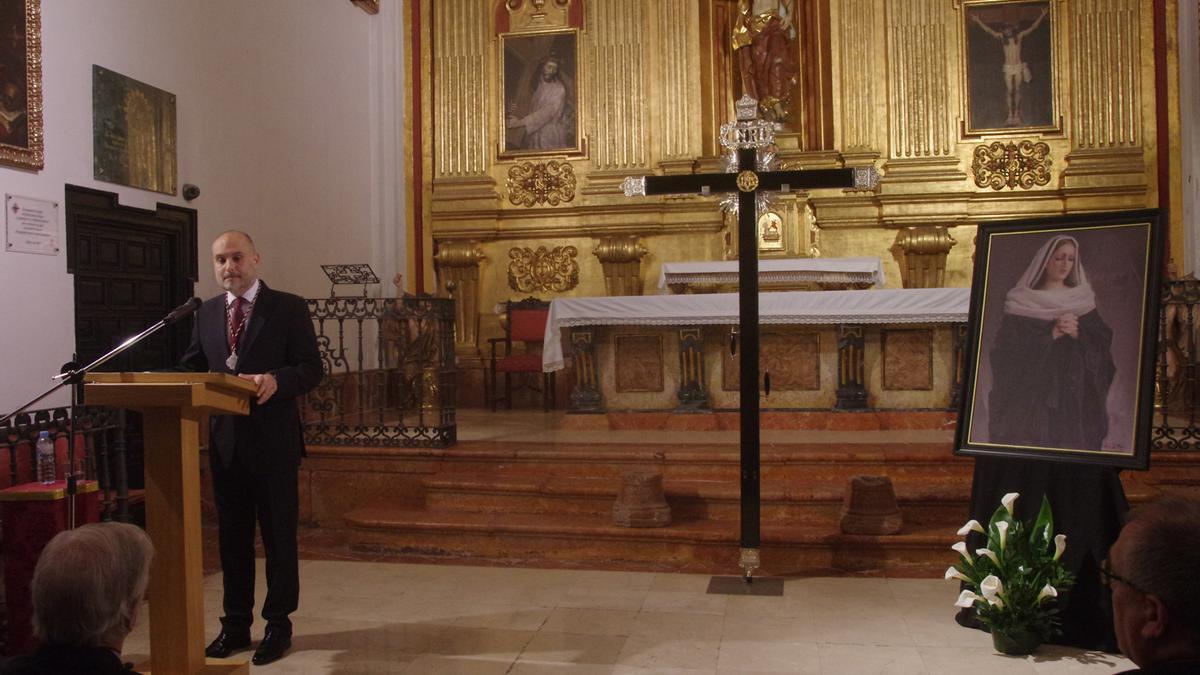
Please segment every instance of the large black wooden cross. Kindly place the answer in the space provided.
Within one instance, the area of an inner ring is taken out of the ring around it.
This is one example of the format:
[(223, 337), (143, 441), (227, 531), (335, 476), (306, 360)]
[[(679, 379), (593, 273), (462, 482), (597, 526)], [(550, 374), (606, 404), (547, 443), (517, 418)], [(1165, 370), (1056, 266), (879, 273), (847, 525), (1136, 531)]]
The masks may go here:
[(873, 189), (879, 180), (874, 167), (781, 171), (761, 170), (759, 152), (772, 148), (774, 139), (774, 124), (757, 118), (757, 102), (747, 96), (737, 102), (738, 122), (722, 125), (721, 143), (731, 153), (736, 152), (737, 173), (725, 173), (631, 177), (622, 184), (627, 197), (675, 194), (708, 194), (737, 192), (738, 217), (740, 373), (740, 443), (741, 505), (740, 564), (745, 579), (749, 580), (759, 564), (760, 530), (760, 416), (758, 239), (757, 234), (757, 196), (760, 191), (788, 191), (795, 188), (844, 188)]

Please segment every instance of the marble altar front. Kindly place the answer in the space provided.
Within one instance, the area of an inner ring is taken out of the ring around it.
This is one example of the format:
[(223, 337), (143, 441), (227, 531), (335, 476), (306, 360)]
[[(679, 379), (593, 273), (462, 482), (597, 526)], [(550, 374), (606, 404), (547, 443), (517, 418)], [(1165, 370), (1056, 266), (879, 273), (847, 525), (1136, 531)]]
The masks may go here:
[[(770, 390), (761, 403), (765, 410), (898, 410), (947, 409), (957, 407), (970, 289), (943, 288), (764, 293), (760, 295), (762, 372), (770, 374)], [(569, 408), (577, 413), (625, 410), (717, 410), (738, 408), (738, 354), (731, 348), (738, 318), (736, 294), (707, 294), (556, 299), (552, 302), (543, 347), (543, 368), (550, 372), (571, 365), (574, 375)]]

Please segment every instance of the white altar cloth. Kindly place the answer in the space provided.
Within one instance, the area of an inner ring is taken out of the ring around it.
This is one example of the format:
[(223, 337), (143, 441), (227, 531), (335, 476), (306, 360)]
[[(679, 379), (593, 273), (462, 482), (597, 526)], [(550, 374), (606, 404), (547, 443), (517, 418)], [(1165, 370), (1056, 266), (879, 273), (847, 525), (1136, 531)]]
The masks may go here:
[[(774, 325), (859, 323), (868, 324), (940, 323), (965, 322), (969, 316), (970, 288), (934, 288), (930, 289), (871, 289), (865, 290), (772, 292), (759, 294), (760, 324)], [(621, 296), (555, 299), (551, 303), (544, 336), (543, 368), (546, 373), (565, 368), (560, 329), (576, 326), (615, 325), (733, 325), (738, 323), (738, 293), (718, 294)]]
[[(867, 283), (881, 289), (886, 285), (880, 257), (862, 257), (827, 258), (761, 259), (759, 263), (759, 283), (783, 282)], [(660, 292), (666, 293), (671, 284), (702, 283), (729, 284), (738, 282), (738, 260), (721, 261), (675, 262), (663, 263), (658, 285)]]

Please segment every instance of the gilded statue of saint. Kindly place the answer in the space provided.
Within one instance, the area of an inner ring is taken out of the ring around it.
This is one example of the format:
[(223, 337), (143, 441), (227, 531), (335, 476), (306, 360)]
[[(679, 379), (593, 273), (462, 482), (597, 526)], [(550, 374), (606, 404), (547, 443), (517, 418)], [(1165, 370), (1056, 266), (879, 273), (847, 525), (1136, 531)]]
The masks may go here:
[(796, 30), (793, 22), (794, 0), (738, 0), (738, 11), (733, 24), (732, 44), (742, 84), (742, 93), (758, 100), (764, 118), (776, 122), (786, 121), (790, 112), (791, 92), (796, 83), (798, 67), (795, 51)]

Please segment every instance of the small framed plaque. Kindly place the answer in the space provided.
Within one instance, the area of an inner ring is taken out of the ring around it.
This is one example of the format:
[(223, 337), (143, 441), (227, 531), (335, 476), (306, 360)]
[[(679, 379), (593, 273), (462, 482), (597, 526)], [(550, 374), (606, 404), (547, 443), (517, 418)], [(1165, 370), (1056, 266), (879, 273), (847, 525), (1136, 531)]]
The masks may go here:
[(5, 204), (6, 236), (6, 250), (11, 252), (30, 253), (44, 255), (58, 255), (61, 251), (61, 242), (58, 213), (59, 205), (55, 202), (11, 195), (6, 195)]

